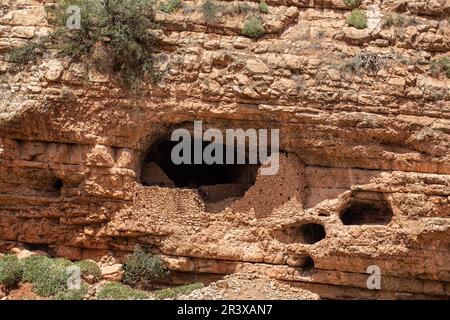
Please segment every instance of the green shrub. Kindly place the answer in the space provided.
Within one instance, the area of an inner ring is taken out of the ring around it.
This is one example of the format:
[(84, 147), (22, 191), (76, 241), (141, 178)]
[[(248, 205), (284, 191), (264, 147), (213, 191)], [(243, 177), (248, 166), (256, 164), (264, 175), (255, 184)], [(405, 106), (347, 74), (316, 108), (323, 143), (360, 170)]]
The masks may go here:
[(238, 2), (233, 7), (233, 9), (234, 13), (239, 14), (245, 14), (249, 13), (252, 9), (250, 5), (247, 3), (246, 2), (242, 3)]
[(39, 41), (40, 42), (30, 42), (24, 45), (14, 49), (9, 53), (8, 57), (8, 61), (12, 63), (23, 65), (35, 62), (42, 53), (43, 46), (43, 42)]
[(364, 11), (358, 9), (354, 9), (351, 13), (347, 19), (349, 26), (352, 26), (358, 29), (363, 29), (367, 27), (367, 19)]
[(269, 10), (267, 3), (263, 0), (261, 2), (260, 0), (259, 8), (260, 12), (266, 14), (270, 11)]
[(258, 38), (265, 34), (265, 30), (262, 23), (261, 18), (254, 15), (250, 15), (246, 20), (243, 27), (242, 32), (242, 34), (253, 38)]
[(124, 284), (135, 285), (147, 285), (151, 282), (158, 281), (162, 280), (167, 277), (168, 273), (165, 269), (163, 263), (158, 255), (154, 255), (150, 253), (146, 253), (140, 246), (137, 246), (134, 251), (132, 255), (129, 256), (127, 261), (123, 266), (124, 271), (123, 280)]
[(0, 284), (1, 284), (7, 287), (11, 287), (17, 284), (21, 281), (22, 277), (22, 267), (20, 262), (16, 256), (12, 255), (6, 255), (0, 258)]
[(348, 7), (352, 8), (356, 8), (360, 6), (361, 2), (361, 0), (344, 0), (345, 5)]
[[(157, 28), (154, 17), (154, 2), (150, 0), (110, 0), (102, 2), (98, 0), (59, 0), (56, 6), (48, 10), (49, 20), (57, 28), (52, 35), (52, 40), (64, 55), (75, 57), (93, 53), (94, 45), (100, 42), (104, 44), (109, 55), (105, 58), (112, 63), (113, 72), (120, 75), (123, 85), (128, 88), (135, 87), (141, 79), (148, 77), (155, 82), (158, 73), (154, 67), (153, 53), (157, 40), (153, 33), (148, 30)], [(66, 9), (70, 5), (78, 5), (81, 10), (81, 30), (68, 30), (64, 24), (67, 18)]]
[(167, 0), (161, 3), (160, 2), (159, 9), (162, 11), (169, 14), (177, 10), (181, 5), (181, 0)]
[(195, 290), (203, 288), (205, 286), (201, 283), (193, 283), (195, 284), (186, 285), (173, 288), (169, 288), (161, 290), (156, 291), (155, 294), (155, 298), (159, 300), (166, 299), (172, 299), (182, 294), (188, 294)]
[(214, 23), (217, 19), (218, 14), (221, 8), (222, 7), (215, 2), (216, 1), (210, 0), (206, 0), (202, 2), (201, 10), (206, 23), (210, 24)]
[(148, 298), (147, 294), (143, 291), (137, 290), (121, 284), (116, 282), (109, 282), (102, 286), (97, 296), (98, 299), (103, 300), (140, 300)]
[(47, 257), (41, 256), (32, 256), (23, 260), (23, 280), (32, 283), (34, 292), (39, 295), (46, 297), (51, 296), (66, 290), (68, 275), (66, 271), (66, 267), (62, 260), (56, 261), (56, 262)]
[(82, 276), (86, 277), (88, 276), (92, 276), (94, 281), (97, 282), (101, 280), (102, 278), (102, 273), (99, 267), (96, 262), (87, 260), (82, 260), (84, 261), (79, 261), (74, 264), (79, 267), (81, 272)]
[(87, 287), (83, 282), (80, 289), (71, 289), (64, 291), (59, 292), (55, 295), (53, 299), (56, 300), (81, 300), (87, 295), (88, 291)]
[(51, 259), (56, 267), (62, 268), (66, 268), (72, 265), (72, 262), (69, 260), (65, 258), (53, 258), (55, 259)]
[(432, 61), (431, 66), (431, 71), (434, 76), (436, 76), (441, 73), (445, 74), (447, 76), (446, 77), (450, 78), (450, 57), (441, 57), (437, 59)]

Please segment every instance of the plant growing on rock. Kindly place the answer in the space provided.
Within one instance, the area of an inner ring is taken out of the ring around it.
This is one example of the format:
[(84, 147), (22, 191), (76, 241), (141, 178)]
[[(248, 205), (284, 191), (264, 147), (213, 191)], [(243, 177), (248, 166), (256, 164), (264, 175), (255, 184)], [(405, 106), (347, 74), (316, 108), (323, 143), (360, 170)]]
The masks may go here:
[(370, 52), (359, 52), (349, 61), (344, 64), (342, 69), (345, 71), (357, 74), (363, 71), (367, 71), (376, 74), (380, 70), (388, 66), (389, 62), (397, 58), (392, 54), (381, 54)]
[(165, 268), (163, 263), (158, 255), (145, 252), (140, 246), (137, 246), (132, 255), (129, 256), (127, 262), (123, 266), (124, 271), (123, 280), (125, 284), (136, 286), (148, 286), (152, 282), (164, 280), (168, 276), (168, 272)]
[(437, 59), (436, 59), (431, 62), (431, 65), (430, 69), (433, 76), (437, 76), (442, 73), (443, 75), (444, 73), (447, 78), (450, 78), (450, 57), (441, 57)]
[(259, 9), (261, 13), (267, 14), (269, 11), (269, 9), (267, 3), (263, 0), (261, 0), (259, 4)]
[[(106, 0), (102, 1), (94, 0), (60, 0), (55, 6), (48, 9), (49, 21), (55, 26), (55, 30), (52, 34), (51, 38), (53, 45), (57, 47), (63, 55), (78, 58), (85, 55), (92, 55), (95, 47), (98, 43), (102, 43), (108, 54), (105, 58), (111, 61), (113, 71), (119, 75), (125, 87), (130, 88), (136, 86), (141, 79), (148, 78), (155, 81), (158, 73), (154, 66), (153, 52), (157, 43), (157, 37), (150, 31), (158, 28), (154, 19), (155, 6), (153, 0)], [(66, 10), (69, 5), (77, 5), (81, 11), (81, 30), (68, 30), (65, 25), (67, 17)]]
[(394, 13), (389, 15), (388, 15), (383, 18), (382, 25), (383, 28), (390, 28), (391, 26), (400, 27), (404, 27), (409, 26), (416, 25), (420, 22), (414, 17), (410, 18), (406, 16), (401, 14)]
[(101, 280), (102, 278), (102, 273), (99, 267), (96, 262), (87, 260), (83, 260), (81, 261), (75, 262), (75, 265), (79, 267), (83, 278), (87, 278), (91, 277), (93, 282), (97, 282)]
[(358, 9), (354, 9), (348, 17), (347, 20), (349, 26), (352, 26), (358, 29), (363, 29), (367, 27), (367, 19), (364, 11)]
[(81, 300), (87, 295), (88, 291), (87, 285), (83, 283), (80, 289), (70, 289), (65, 291), (61, 291), (57, 293), (54, 297), (54, 300)]
[(245, 14), (249, 13), (252, 9), (252, 8), (248, 3), (244, 2), (245, 3), (238, 3), (233, 6), (233, 9), (234, 13), (239, 14)]
[(204, 287), (203, 283), (193, 283), (195, 284), (191, 284), (172, 288), (168, 288), (156, 291), (155, 294), (155, 298), (159, 300), (166, 299), (172, 299), (178, 296), (179, 295), (183, 295), (191, 293), (193, 291), (200, 289)]
[(6, 287), (11, 287), (17, 284), (21, 281), (22, 277), (22, 267), (20, 262), (16, 256), (12, 255), (6, 255), (0, 258), (0, 283)]
[(67, 264), (62, 261), (54, 261), (48, 257), (40, 256), (32, 256), (23, 260), (23, 280), (32, 283), (34, 292), (41, 296), (48, 297), (65, 291), (68, 277), (69, 276), (66, 271)]
[(180, 8), (182, 0), (167, 0), (159, 4), (159, 9), (165, 13), (171, 13), (175, 11), (179, 8)]
[(361, 4), (361, 0), (344, 0), (345, 5), (348, 7), (352, 8), (356, 8), (360, 6)]
[(147, 294), (143, 291), (134, 289), (119, 283), (115, 282), (109, 282), (102, 286), (97, 296), (98, 299), (103, 300), (142, 300), (148, 298)]
[(39, 41), (35, 42), (31, 42), (19, 47), (14, 49), (9, 53), (8, 58), (9, 62), (17, 64), (22, 65), (26, 64), (30, 62), (34, 63), (42, 53), (43, 47), (44, 49), (43, 41)]
[(258, 38), (265, 34), (265, 30), (260, 17), (254, 15), (250, 15), (246, 20), (243, 27), (242, 32), (242, 34), (253, 38)]
[(212, 24), (213, 23), (217, 20), (218, 14), (221, 8), (215, 1), (211, 0), (206, 0), (202, 3), (201, 10), (206, 23), (208, 24)]

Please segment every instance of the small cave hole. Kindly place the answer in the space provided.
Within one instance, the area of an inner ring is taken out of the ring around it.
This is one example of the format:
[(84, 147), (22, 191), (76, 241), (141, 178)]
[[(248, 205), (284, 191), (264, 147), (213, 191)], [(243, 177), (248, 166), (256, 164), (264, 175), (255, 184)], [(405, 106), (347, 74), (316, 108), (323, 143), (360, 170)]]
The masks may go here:
[(303, 276), (309, 276), (315, 273), (315, 263), (311, 256), (308, 256), (305, 261), (303, 267)]
[(289, 226), (279, 230), (275, 231), (275, 237), (281, 242), (287, 244), (297, 243), (308, 244), (314, 244), (320, 241), (326, 237), (326, 233), (325, 229), (322, 224), (314, 223), (305, 223), (307, 224), (299, 225)]
[(57, 177), (53, 183), (53, 188), (56, 192), (61, 193), (62, 187), (63, 189), (64, 184), (62, 180), (63, 179), (58, 178)]
[(344, 225), (384, 225), (388, 224), (391, 220), (393, 214), (391, 209), (388, 204), (384, 201), (373, 200), (357, 199), (352, 199), (349, 203), (347, 207), (343, 210), (340, 216), (341, 220)]
[(310, 223), (300, 226), (300, 230), (301, 236), (303, 241), (302, 242), (306, 244), (313, 244), (318, 242), (325, 238), (326, 234), (325, 229), (322, 225), (315, 223)]
[[(191, 164), (174, 164), (171, 157), (172, 149), (178, 142), (164, 140), (156, 143), (151, 146), (146, 154), (142, 163), (140, 180), (143, 186), (156, 186), (172, 188), (182, 188), (197, 189), (205, 203), (210, 203), (215, 204), (224, 202), (229, 203), (244, 196), (247, 190), (255, 183), (258, 170), (259, 164), (242, 164), (238, 164), (235, 157), (235, 164), (225, 164), (226, 156), (228, 148), (223, 144), (219, 145), (222, 150), (223, 159), (222, 164), (207, 164), (203, 162), (202, 164), (194, 164), (194, 152), (191, 152)], [(212, 142), (202, 142), (202, 151)], [(191, 150), (194, 150), (194, 140), (191, 146)]]
[(48, 244), (38, 244), (28, 243), (25, 245), (26, 249), (27, 249), (31, 251), (42, 251), (47, 253), (50, 252), (50, 248)]

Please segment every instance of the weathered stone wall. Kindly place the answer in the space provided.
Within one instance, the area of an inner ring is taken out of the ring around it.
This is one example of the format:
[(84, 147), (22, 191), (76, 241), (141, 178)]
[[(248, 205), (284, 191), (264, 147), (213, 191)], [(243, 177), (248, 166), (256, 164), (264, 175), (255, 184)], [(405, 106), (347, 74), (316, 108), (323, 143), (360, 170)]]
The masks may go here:
[[(119, 87), (114, 75), (101, 73), (90, 63), (57, 58), (51, 49), (36, 63), (19, 70), (5, 59), (10, 50), (49, 32), (43, 5), (52, 1), (0, 0), (0, 247), (7, 248), (19, 243), (34, 246), (47, 246), (53, 253), (73, 259), (94, 258), (111, 255), (120, 260), (138, 243), (150, 245), (154, 251), (162, 253), (168, 267), (181, 275), (223, 275), (239, 271), (263, 274), (281, 280), (296, 282), (326, 298), (444, 298), (450, 295), (450, 82), (444, 75), (437, 77), (430, 74), (430, 59), (449, 53), (449, 1), (364, 1), (363, 9), (375, 4), (386, 15), (407, 10), (417, 21), (411, 26), (357, 30), (347, 26), (345, 18), (350, 12), (341, 1), (268, 1), (270, 13), (263, 18), (268, 34), (256, 41), (240, 35), (244, 15), (225, 16), (214, 25), (206, 26), (198, 9), (200, 2), (184, 2), (189, 9), (156, 16), (165, 30), (161, 34), (160, 68), (166, 72), (162, 82), (131, 93)], [(279, 174), (272, 176), (258, 176), (255, 183), (242, 198), (211, 209), (196, 190), (142, 186), (139, 179), (143, 157), (154, 142), (169, 135), (172, 129), (190, 124), (195, 120), (203, 120), (206, 128), (280, 128), (282, 155)], [(341, 215), (355, 202), (387, 206), (393, 214), (387, 224), (345, 225)], [(343, 69), (361, 50), (393, 57), (378, 73), (351, 74)], [(303, 243), (294, 235), (307, 222), (324, 225), (326, 237), (314, 244)], [(370, 291), (366, 287), (368, 265), (378, 265), (382, 271), (382, 290)]]

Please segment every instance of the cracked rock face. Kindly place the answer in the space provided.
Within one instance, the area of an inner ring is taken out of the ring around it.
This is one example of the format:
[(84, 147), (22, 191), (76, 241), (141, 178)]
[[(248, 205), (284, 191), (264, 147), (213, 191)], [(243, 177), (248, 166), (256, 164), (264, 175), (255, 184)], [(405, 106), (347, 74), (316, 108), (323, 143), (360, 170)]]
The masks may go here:
[[(160, 253), (176, 281), (204, 280), (209, 282), (235, 273), (229, 294), (236, 294), (237, 283), (260, 283), (262, 278), (284, 292), (288, 284), (298, 289), (281, 297), (346, 299), (351, 298), (448, 298), (450, 294), (450, 117), (449, 78), (431, 73), (431, 60), (448, 55), (450, 44), (449, 1), (363, 1), (362, 10), (368, 10), (371, 29), (358, 30), (347, 25), (348, 7), (340, 0), (319, 4), (306, 1), (267, 1), (270, 13), (262, 17), (267, 33), (257, 40), (240, 35), (245, 15), (222, 16), (214, 25), (206, 26), (196, 2), (184, 1), (192, 10), (179, 10), (171, 14), (157, 13), (157, 20), (165, 29), (161, 35), (160, 68), (166, 72), (160, 84), (144, 84), (139, 94), (131, 94), (119, 86), (114, 75), (102, 73), (86, 62), (60, 58), (51, 50), (35, 63), (19, 70), (6, 59), (9, 51), (50, 32), (42, 0), (8, 1), (0, 1), (0, 248), (7, 250), (18, 244), (73, 259), (100, 259), (109, 255), (119, 264), (138, 243)], [(204, 168), (175, 170), (166, 167), (169, 148), (160, 148), (156, 156), (151, 149), (169, 139), (174, 128), (192, 129), (193, 120), (202, 120), (204, 128), (280, 129), (280, 169), (276, 175), (264, 176), (259, 167), (217, 167), (211, 172)], [(378, 266), (381, 272), (381, 288), (374, 290), (367, 289), (368, 266)], [(406, 14), (408, 25), (379, 26), (373, 23), (397, 13)], [(201, 291), (197, 298), (216, 297), (224, 290)], [(266, 292), (267, 299), (275, 297), (269, 286)], [(256, 290), (243, 290), (251, 299)]]

